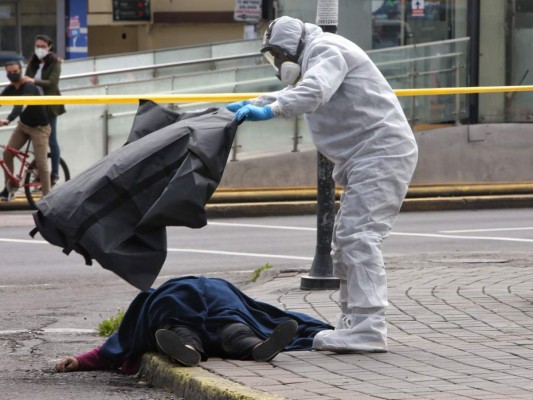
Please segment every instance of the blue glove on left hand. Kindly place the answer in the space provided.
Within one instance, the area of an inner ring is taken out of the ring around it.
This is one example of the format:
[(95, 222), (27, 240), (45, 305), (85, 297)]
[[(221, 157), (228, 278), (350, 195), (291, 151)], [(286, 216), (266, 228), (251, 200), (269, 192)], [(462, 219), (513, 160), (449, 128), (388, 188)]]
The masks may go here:
[(250, 103), (250, 101), (248, 100), (243, 100), (245, 101), (234, 102), (227, 105), (226, 108), (231, 111), (234, 112), (238, 111), (241, 108)]
[(249, 104), (238, 110), (235, 114), (235, 119), (240, 122), (246, 119), (250, 121), (261, 121), (268, 120), (274, 117), (274, 114), (272, 110), (269, 106), (260, 107)]

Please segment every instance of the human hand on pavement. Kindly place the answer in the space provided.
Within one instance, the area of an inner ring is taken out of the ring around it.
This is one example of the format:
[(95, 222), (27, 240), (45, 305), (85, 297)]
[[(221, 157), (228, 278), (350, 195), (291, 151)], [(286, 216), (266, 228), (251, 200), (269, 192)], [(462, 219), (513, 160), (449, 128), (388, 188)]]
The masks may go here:
[(9, 124), (9, 120), (7, 119), (0, 119), (0, 126), (4, 126)]
[(248, 104), (238, 110), (235, 114), (235, 119), (240, 122), (246, 119), (250, 121), (261, 121), (268, 120), (274, 117), (274, 114), (271, 107), (269, 106), (260, 107)]
[(77, 371), (79, 368), (79, 361), (74, 357), (68, 357), (59, 361), (55, 366), (55, 371), (58, 372), (70, 372)]
[(231, 111), (234, 112), (238, 111), (241, 108), (250, 103), (250, 101), (248, 100), (243, 100), (245, 101), (234, 102), (227, 105), (226, 108)]

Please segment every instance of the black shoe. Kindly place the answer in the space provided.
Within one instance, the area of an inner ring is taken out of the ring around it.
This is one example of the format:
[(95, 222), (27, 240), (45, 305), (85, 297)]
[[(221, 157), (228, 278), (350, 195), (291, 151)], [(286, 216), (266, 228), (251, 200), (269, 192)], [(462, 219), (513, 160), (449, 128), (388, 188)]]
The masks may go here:
[(252, 352), (252, 358), (256, 361), (270, 361), (290, 343), (296, 334), (298, 327), (298, 323), (293, 320), (287, 320), (276, 327), (270, 336), (266, 340), (255, 347)]
[(0, 192), (0, 201), (3, 201), (8, 202), (14, 199), (14, 193), (9, 191), (7, 188), (4, 188), (2, 192)]
[(175, 332), (165, 329), (160, 329), (156, 331), (155, 337), (157, 344), (162, 353), (168, 356), (172, 361), (190, 367), (196, 366), (200, 363), (201, 357), (199, 352), (186, 346)]

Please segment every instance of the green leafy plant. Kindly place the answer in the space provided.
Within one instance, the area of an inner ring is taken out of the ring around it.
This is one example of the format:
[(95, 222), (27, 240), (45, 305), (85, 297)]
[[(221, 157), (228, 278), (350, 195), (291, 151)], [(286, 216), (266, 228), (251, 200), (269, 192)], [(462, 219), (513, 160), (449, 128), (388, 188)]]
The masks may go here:
[(108, 318), (103, 320), (98, 326), (98, 335), (101, 336), (107, 337), (117, 331), (123, 319), (125, 313), (123, 310), (119, 309), (116, 316), (111, 316)]
[(262, 272), (263, 271), (272, 268), (272, 266), (268, 263), (267, 263), (253, 271), (252, 276), (252, 282), (256, 282), (257, 280), (260, 276)]

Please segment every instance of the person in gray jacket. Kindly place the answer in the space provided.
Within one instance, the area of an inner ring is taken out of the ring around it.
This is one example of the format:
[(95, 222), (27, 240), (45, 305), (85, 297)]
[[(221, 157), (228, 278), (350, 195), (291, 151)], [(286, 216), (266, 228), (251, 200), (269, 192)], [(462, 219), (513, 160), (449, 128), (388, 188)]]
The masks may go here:
[(262, 53), (272, 63), (280, 80), (289, 86), (278, 92), (266, 94), (258, 98), (230, 104), (226, 107), (234, 112), (236, 120), (261, 121), (279, 117), (291, 117), (304, 114), (314, 143), (319, 151), (334, 163), (333, 179), (344, 189), (335, 223), (332, 247), (334, 274), (340, 278), (340, 313), (337, 317), (335, 329), (322, 331), (314, 337), (313, 349), (340, 352), (387, 352), (387, 334), (385, 310), (388, 305), (386, 275), (381, 246), (384, 239), (389, 233), (398, 214), (416, 165), (418, 152), (414, 136), (396, 96), (387, 81), (362, 49), (342, 36), (323, 32), (320, 27), (285, 16), (271, 22), (265, 34)]

